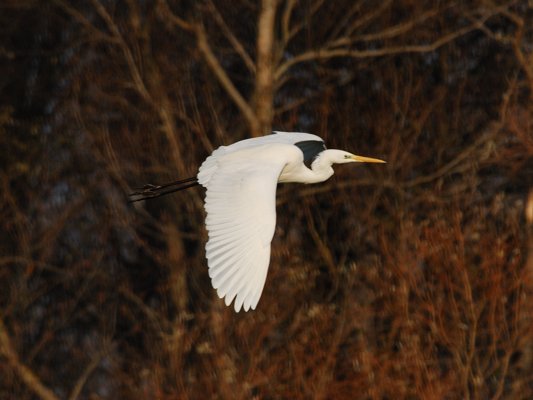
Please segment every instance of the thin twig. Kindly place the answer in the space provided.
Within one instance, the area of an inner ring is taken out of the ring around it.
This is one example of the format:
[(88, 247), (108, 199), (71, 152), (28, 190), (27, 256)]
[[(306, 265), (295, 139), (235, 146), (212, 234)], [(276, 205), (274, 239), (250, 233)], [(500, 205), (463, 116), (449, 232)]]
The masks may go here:
[(105, 22), (122, 51), (126, 60), (128, 66), (136, 89), (143, 99), (149, 103), (153, 102), (151, 97), (144, 83), (140, 73), (137, 67), (133, 56), (129, 47), (126, 43), (115, 23), (103, 5), (97, 0), (91, 0), (91, 1), (99, 15)]
[(104, 353), (100, 351), (89, 363), (83, 372), (77, 380), (73, 388), (70, 397), (69, 395), (69, 400), (73, 400), (77, 399), (87, 380), (90, 375), (98, 365), (103, 357)]
[(333, 49), (327, 48), (323, 48), (316, 50), (312, 50), (295, 56), (279, 66), (274, 75), (276, 81), (289, 69), (295, 65), (304, 62), (315, 60), (325, 60), (333, 58), (342, 57), (360, 58), (375, 57), (405, 53), (423, 53), (433, 51), (447, 43), (474, 30), (479, 29), (486, 20), (494, 14), (490, 14), (485, 16), (478, 21), (464, 28), (458, 30), (441, 38), (430, 44), (424, 45), (410, 45), (387, 47), (380, 49), (358, 50), (354, 50), (347, 48)]
[(36, 374), (29, 368), (20, 361), (18, 354), (13, 348), (3, 321), (0, 321), (0, 354), (7, 358), (9, 364), (12, 368), (15, 374), (33, 391), (44, 400), (60, 400), (49, 387), (45, 386)]
[(219, 82), (239, 109), (247, 121), (252, 131), (259, 131), (260, 124), (255, 114), (250, 106), (235, 86), (219, 62), (210, 45), (207, 34), (204, 27), (201, 23), (192, 23), (184, 20), (173, 14), (165, 0), (159, 0), (158, 5), (160, 18), (165, 19), (170, 22), (185, 30), (193, 32), (196, 36), (199, 49), (207, 65), (217, 78)]
[(197, 25), (196, 33), (198, 42), (198, 46), (208, 66), (218, 79), (219, 82), (226, 91), (230, 97), (241, 111), (253, 131), (260, 131), (260, 124), (255, 114), (250, 106), (232, 82), (221, 65), (210, 47), (207, 35), (203, 26), (201, 25)]
[(213, 14), (216, 21), (219, 25), (223, 33), (227, 38), (230, 42), (235, 50), (241, 57), (249, 70), (253, 74), (255, 74), (256, 68), (255, 64), (239, 40), (235, 36), (231, 30), (222, 17), (212, 0), (208, 0), (211, 9)]

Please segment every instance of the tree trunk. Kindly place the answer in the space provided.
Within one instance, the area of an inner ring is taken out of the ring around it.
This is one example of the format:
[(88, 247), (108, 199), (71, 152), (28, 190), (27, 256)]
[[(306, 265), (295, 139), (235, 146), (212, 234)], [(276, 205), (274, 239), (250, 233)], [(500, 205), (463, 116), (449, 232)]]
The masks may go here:
[(270, 133), (272, 124), (274, 92), (273, 77), (274, 26), (277, 6), (277, 0), (263, 0), (258, 22), (257, 52), (256, 69), (255, 102), (255, 111), (259, 124), (259, 130), (251, 133), (253, 137), (261, 136)]

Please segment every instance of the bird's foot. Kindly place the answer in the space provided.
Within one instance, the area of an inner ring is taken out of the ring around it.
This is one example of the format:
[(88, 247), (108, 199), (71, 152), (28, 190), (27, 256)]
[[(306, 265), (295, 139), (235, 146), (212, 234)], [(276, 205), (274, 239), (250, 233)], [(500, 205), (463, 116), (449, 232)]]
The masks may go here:
[(140, 187), (132, 188), (136, 191), (134, 192), (129, 194), (128, 196), (133, 196), (140, 195), (150, 197), (152, 197), (156, 195), (155, 191), (156, 191), (162, 188), (163, 187), (159, 185), (149, 184), (145, 184), (144, 186)]

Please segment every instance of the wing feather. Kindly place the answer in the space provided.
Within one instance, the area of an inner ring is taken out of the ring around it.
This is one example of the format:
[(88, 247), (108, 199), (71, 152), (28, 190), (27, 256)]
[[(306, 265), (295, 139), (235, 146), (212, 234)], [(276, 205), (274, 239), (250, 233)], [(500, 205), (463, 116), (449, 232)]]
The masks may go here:
[(209, 239), (206, 245), (206, 256), (208, 260), (209, 274), (219, 297), (224, 298), (227, 306), (235, 299), (234, 307), (237, 312), (242, 308), (247, 311), (256, 307), (264, 287), (270, 259), (270, 245), (274, 232), (276, 219), (275, 202), (275, 194), (278, 179), (287, 162), (281, 157), (267, 158), (255, 157), (244, 151), (239, 158), (231, 155), (218, 157), (215, 163), (210, 160), (207, 165), (208, 177), (201, 183), (207, 188), (205, 206), (207, 214), (206, 223)]
[[(217, 269), (213, 271), (212, 275), (213, 281), (213, 286), (218, 287), (216, 282), (222, 279), (221, 277), (228, 275), (222, 273), (229, 267), (233, 265), (238, 264), (241, 259), (246, 259), (247, 254), (252, 251), (247, 244), (245, 245), (241, 245), (235, 249), (232, 253), (224, 253), (221, 257), (215, 258), (211, 258), (211, 262), (217, 265)], [(218, 280), (214, 278), (218, 278)]]
[[(221, 244), (215, 248), (211, 248), (211, 254), (213, 262), (218, 261), (218, 259), (222, 259), (227, 253), (226, 245), (225, 244)], [(235, 250), (235, 252), (244, 251), (247, 247), (248, 249), (248, 243), (246, 238), (244, 238), (239, 241), (234, 243), (233, 243)]]

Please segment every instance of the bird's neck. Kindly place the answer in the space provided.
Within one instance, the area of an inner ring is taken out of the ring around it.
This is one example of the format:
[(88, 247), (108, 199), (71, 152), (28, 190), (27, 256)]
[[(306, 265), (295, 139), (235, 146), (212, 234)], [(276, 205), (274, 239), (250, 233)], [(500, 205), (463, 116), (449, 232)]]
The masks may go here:
[(296, 182), (309, 184), (323, 182), (332, 176), (334, 172), (332, 166), (333, 161), (327, 149), (318, 155), (309, 168), (300, 160), (293, 160), (286, 165), (282, 171), (280, 176), (278, 182), (282, 183), (287, 182)]
[(329, 154), (327, 150), (318, 155), (311, 165), (311, 169), (313, 174), (312, 178), (313, 178), (312, 182), (308, 183), (315, 183), (322, 182), (330, 178), (334, 173), (332, 166), (333, 163), (328, 156)]

